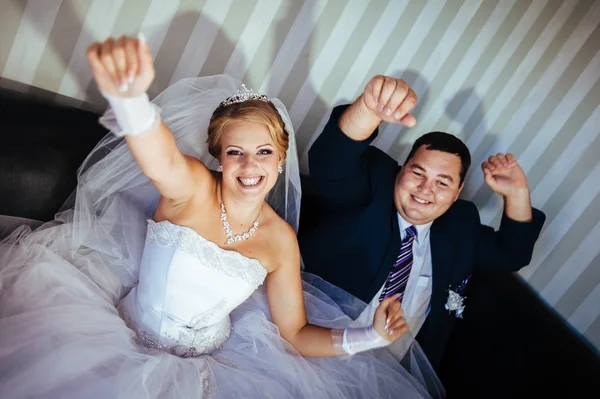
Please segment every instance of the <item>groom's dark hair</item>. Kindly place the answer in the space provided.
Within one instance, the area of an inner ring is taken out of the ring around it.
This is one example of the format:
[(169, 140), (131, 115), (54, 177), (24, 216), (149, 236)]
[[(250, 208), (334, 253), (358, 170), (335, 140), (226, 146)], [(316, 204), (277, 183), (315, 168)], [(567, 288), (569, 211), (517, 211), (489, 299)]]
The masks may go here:
[(435, 131), (425, 134), (416, 140), (406, 160), (405, 165), (410, 160), (421, 146), (425, 146), (427, 150), (436, 150), (456, 155), (461, 159), (460, 181), (459, 185), (463, 183), (467, 172), (471, 163), (471, 159), (470, 152), (466, 145), (457, 137), (448, 133)]

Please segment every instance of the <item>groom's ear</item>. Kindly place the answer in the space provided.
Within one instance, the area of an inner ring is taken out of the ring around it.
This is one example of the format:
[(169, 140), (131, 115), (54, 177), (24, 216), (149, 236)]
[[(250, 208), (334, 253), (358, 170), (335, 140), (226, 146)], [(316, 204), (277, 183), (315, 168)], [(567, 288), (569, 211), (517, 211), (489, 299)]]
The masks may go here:
[(455, 202), (459, 197), (461, 192), (464, 187), (464, 180), (460, 185), (456, 194), (455, 198), (453, 202)]

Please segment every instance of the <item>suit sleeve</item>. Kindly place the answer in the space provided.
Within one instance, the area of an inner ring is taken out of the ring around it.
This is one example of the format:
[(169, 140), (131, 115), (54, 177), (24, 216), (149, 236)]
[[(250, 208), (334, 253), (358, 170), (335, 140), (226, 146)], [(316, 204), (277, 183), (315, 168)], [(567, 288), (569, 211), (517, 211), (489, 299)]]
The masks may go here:
[(311, 188), (311, 194), (323, 203), (335, 206), (349, 206), (360, 203), (370, 188), (370, 181), (369, 177), (372, 159), (367, 155), (370, 151), (370, 145), (377, 135), (377, 130), (365, 141), (356, 141), (345, 135), (338, 125), (339, 119), (348, 105), (334, 107), (328, 122), (323, 131), (314, 143), (308, 152)]
[(529, 222), (521, 222), (513, 220), (504, 214), (498, 231), (494, 231), (492, 227), (480, 224), (476, 249), (476, 268), (479, 270), (498, 271), (507, 271), (511, 272), (516, 271), (528, 265), (531, 261), (535, 244), (542, 229), (546, 217), (544, 213), (534, 208), (532, 209), (533, 219)]

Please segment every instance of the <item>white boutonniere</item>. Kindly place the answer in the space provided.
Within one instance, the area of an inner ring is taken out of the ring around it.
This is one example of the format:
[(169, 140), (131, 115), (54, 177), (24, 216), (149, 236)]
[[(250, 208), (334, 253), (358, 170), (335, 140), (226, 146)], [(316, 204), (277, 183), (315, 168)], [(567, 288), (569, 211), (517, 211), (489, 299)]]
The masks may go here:
[(449, 288), (447, 301), (445, 305), (445, 309), (449, 311), (450, 313), (455, 312), (455, 317), (461, 319), (463, 318), (463, 314), (465, 307), (464, 301), (467, 296), (463, 296), (466, 286), (472, 276), (470, 274), (461, 284), (454, 289)]

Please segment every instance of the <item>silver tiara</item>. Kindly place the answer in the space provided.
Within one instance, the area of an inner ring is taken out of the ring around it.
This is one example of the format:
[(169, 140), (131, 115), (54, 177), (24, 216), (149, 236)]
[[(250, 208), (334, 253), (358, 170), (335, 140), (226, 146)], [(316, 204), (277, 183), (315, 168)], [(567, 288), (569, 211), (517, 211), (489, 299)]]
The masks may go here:
[(265, 102), (270, 102), (269, 98), (266, 95), (255, 92), (251, 89), (247, 89), (247, 88), (243, 83), (240, 88), (234, 95), (229, 97), (220, 103), (219, 106), (227, 106), (233, 104), (240, 103), (244, 102), (248, 100), (257, 100)]

